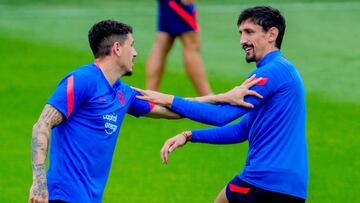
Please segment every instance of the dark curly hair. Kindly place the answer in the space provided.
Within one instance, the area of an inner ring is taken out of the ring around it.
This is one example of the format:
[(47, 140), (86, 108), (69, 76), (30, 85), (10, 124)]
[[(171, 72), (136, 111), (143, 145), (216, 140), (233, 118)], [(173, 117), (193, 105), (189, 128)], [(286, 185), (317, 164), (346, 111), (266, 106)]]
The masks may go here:
[(124, 23), (113, 20), (107, 19), (109, 20), (104, 20), (97, 23), (93, 25), (91, 29), (89, 30), (88, 35), (89, 44), (95, 58), (103, 57), (109, 55), (111, 46), (117, 41), (122, 45), (126, 39), (128, 33), (133, 33), (132, 27)]
[(249, 19), (254, 23), (260, 26), (261, 26), (264, 31), (268, 31), (271, 27), (276, 27), (279, 31), (275, 44), (278, 49), (280, 49), (285, 31), (286, 26), (285, 19), (281, 14), (279, 10), (276, 9), (269, 6), (258, 6), (254, 7), (248, 8), (242, 11), (238, 19), (237, 24), (238, 26), (243, 22)]

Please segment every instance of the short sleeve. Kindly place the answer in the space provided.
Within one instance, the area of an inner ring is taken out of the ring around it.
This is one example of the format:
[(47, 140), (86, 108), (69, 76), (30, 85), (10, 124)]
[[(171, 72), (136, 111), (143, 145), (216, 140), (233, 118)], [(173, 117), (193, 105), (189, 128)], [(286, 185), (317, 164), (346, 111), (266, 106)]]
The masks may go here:
[(132, 94), (131, 103), (127, 113), (136, 117), (139, 117), (149, 113), (153, 108), (154, 106), (154, 104), (148, 101), (141, 100), (135, 97), (138, 95), (142, 95), (140, 93), (132, 89)]
[(63, 117), (69, 118), (74, 111), (78, 108), (80, 104), (86, 100), (86, 94), (88, 91), (88, 82), (90, 80), (80, 76), (73, 73), (65, 77), (58, 85), (56, 89), (50, 98), (47, 103), (51, 105), (59, 111), (65, 116)]

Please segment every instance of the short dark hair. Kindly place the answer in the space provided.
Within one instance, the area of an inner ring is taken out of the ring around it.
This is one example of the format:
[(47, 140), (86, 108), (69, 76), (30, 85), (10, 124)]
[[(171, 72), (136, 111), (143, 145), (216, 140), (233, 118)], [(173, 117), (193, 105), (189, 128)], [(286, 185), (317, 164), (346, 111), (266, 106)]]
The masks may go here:
[(264, 31), (268, 31), (271, 27), (276, 27), (279, 31), (279, 33), (276, 40), (275, 46), (280, 50), (286, 26), (285, 19), (281, 14), (279, 10), (269, 6), (257, 6), (255, 7), (248, 8), (242, 11), (238, 19), (237, 24), (238, 26), (243, 22), (249, 19), (250, 20), (254, 23), (262, 27)]
[(122, 45), (126, 39), (128, 33), (132, 33), (133, 31), (131, 26), (117, 21), (108, 19), (109, 20), (104, 20), (97, 23), (92, 26), (88, 33), (88, 39), (90, 47), (95, 58), (103, 57), (109, 55), (111, 46), (117, 41)]

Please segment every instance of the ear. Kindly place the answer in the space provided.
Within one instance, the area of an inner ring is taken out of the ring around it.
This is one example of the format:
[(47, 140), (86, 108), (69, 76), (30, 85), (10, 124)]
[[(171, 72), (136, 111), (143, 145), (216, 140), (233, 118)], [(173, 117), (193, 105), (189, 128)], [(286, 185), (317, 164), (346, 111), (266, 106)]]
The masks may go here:
[(278, 28), (274, 27), (271, 27), (268, 31), (268, 41), (271, 43), (275, 43), (276, 40), (278, 36), (279, 32)]
[(116, 43), (115, 41), (111, 49), (113, 53), (114, 54), (118, 56), (121, 56), (122, 52), (122, 47), (119, 42), (116, 41)]

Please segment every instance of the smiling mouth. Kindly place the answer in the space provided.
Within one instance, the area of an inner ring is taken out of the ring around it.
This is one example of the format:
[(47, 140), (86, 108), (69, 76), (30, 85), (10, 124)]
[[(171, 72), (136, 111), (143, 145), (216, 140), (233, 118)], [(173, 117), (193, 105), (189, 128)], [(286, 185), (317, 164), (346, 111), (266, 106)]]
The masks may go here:
[(249, 45), (243, 45), (242, 48), (247, 52), (248, 52), (253, 49), (253, 46)]

